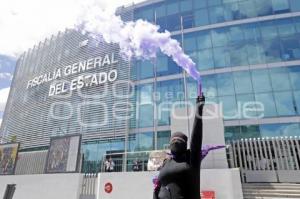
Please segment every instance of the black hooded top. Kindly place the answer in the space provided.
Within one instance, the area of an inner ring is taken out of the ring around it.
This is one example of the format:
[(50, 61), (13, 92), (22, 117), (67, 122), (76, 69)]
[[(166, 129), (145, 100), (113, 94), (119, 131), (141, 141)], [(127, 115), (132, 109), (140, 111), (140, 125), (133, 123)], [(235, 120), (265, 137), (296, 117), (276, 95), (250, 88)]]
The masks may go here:
[(159, 172), (158, 181), (159, 184), (154, 191), (154, 199), (200, 199), (200, 172), (201, 158), (202, 136), (203, 126), (202, 121), (202, 117), (204, 102), (205, 101), (204, 97), (198, 97), (197, 101), (196, 116), (194, 122), (192, 134), (191, 139), (190, 149), (185, 152), (184, 155), (174, 156), (169, 159), (165, 160), (164, 164)]

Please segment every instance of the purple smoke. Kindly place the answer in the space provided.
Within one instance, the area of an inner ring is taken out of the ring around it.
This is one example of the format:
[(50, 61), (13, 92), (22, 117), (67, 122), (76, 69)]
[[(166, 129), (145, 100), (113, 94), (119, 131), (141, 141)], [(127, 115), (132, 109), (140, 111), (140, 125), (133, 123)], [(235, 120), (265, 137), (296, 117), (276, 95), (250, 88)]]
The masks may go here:
[[(201, 160), (203, 160), (209, 153), (209, 152), (220, 149), (225, 148), (225, 146), (223, 145), (204, 145), (201, 150)], [(171, 153), (166, 153), (170, 156), (173, 157), (175, 156)]]
[(84, 16), (80, 18), (79, 24), (83, 24), (83, 30), (90, 33), (94, 37), (103, 37), (104, 41), (108, 43), (116, 43), (120, 45), (121, 54), (126, 56), (129, 60), (133, 57), (140, 59), (144, 59), (148, 60), (156, 57), (157, 52), (160, 51), (173, 59), (175, 63), (184, 69), (190, 76), (201, 84), (201, 78), (199, 73), (196, 68), (196, 65), (189, 56), (184, 53), (178, 41), (171, 38), (171, 34), (167, 31), (163, 32), (159, 32), (159, 26), (155, 25), (143, 20), (124, 22), (120, 17), (108, 12), (102, 11), (96, 8), (91, 8)]
[(203, 160), (209, 153), (211, 151), (224, 148), (226, 147), (223, 145), (206, 145), (202, 147), (201, 154), (201, 159)]

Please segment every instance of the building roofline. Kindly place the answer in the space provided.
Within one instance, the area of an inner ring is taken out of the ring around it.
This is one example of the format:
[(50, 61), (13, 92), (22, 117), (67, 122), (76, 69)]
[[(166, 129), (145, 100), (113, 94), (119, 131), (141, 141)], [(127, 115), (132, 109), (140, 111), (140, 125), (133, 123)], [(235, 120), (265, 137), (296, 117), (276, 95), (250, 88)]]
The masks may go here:
[(137, 3), (133, 3), (121, 6), (116, 9), (117, 13), (122, 11), (124, 9), (133, 9), (142, 7), (157, 3), (165, 1), (163, 0), (144, 0), (144, 1)]

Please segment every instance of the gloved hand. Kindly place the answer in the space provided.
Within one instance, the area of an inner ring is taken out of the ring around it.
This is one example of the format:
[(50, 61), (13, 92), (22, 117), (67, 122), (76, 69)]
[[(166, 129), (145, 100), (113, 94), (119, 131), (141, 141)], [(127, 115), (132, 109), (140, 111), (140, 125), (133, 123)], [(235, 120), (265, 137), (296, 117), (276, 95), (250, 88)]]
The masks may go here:
[(197, 99), (197, 103), (205, 104), (205, 97), (202, 93), (202, 96), (198, 96)]

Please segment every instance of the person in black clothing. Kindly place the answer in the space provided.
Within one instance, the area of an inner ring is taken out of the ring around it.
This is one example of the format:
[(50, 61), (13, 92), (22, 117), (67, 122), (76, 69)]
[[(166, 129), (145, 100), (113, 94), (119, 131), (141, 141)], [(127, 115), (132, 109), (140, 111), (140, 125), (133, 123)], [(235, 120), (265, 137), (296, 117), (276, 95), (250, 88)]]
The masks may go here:
[(180, 132), (174, 133), (171, 137), (170, 144), (171, 156), (169, 159), (165, 160), (163, 165), (160, 170), (153, 196), (153, 199), (200, 199), (200, 171), (201, 159), (202, 137), (203, 126), (202, 121), (203, 108), (204, 106), (205, 98), (202, 94), (202, 96), (197, 98), (196, 114), (192, 134), (190, 148), (191, 149), (187, 150), (187, 146), (188, 140), (187, 136)]

